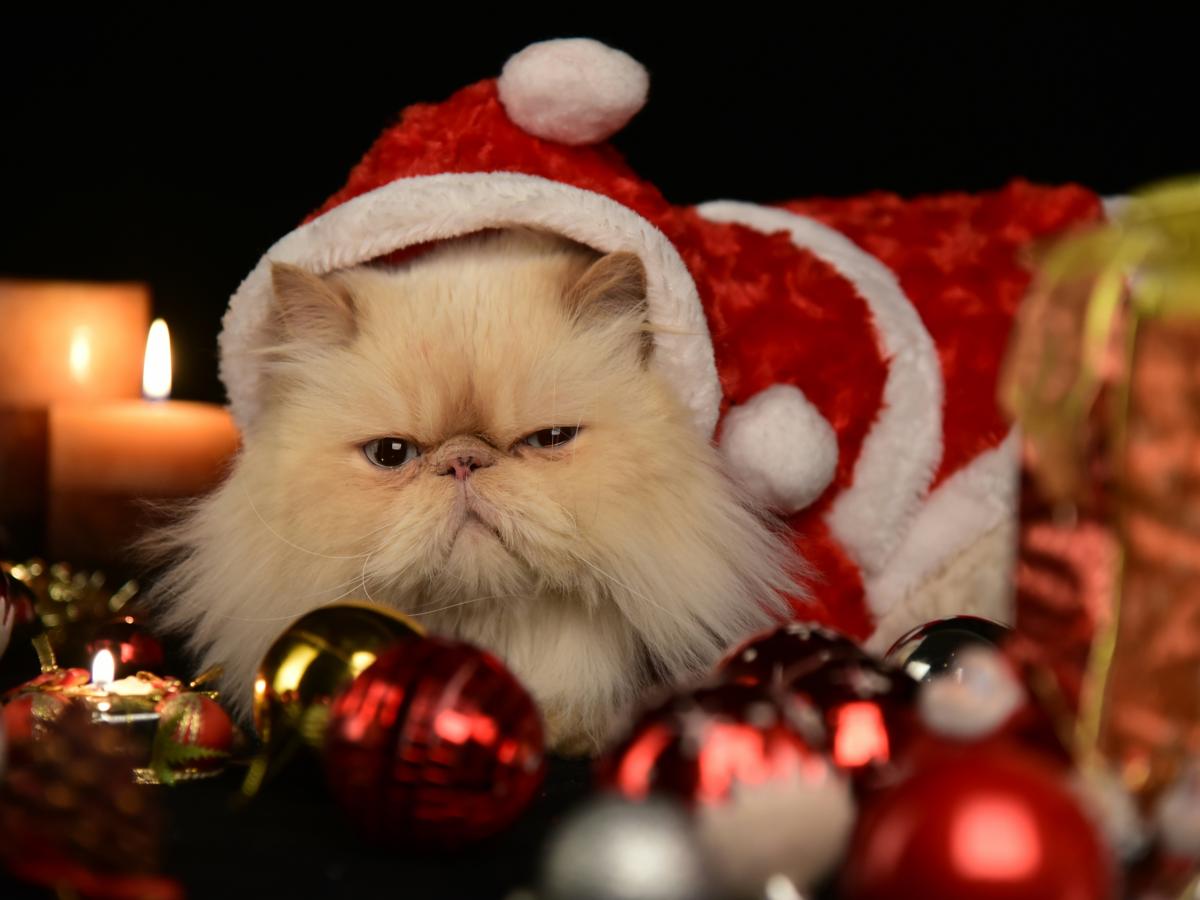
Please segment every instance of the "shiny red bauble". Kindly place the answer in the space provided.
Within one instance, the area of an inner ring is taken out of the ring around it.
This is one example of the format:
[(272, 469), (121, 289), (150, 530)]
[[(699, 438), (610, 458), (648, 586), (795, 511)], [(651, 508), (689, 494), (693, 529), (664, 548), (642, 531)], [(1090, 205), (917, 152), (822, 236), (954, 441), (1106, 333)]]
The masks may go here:
[(916, 727), (914, 703), (917, 685), (912, 679), (895, 669), (866, 657), (843, 657), (833, 659), (789, 681), (786, 688), (797, 696), (805, 699), (821, 712), (829, 736), (830, 754), (838, 765), (858, 778), (873, 785), (892, 778), (892, 766), (902, 755)]
[(141, 671), (159, 671), (164, 663), (164, 650), (158, 639), (147, 631), (131, 616), (125, 616), (97, 629), (85, 648), (88, 658), (92, 661), (100, 650), (108, 649), (113, 655), (115, 670), (113, 678), (117, 680)]
[(433, 637), (400, 643), (385, 651), (334, 702), (326, 735), (324, 762), (329, 787), (344, 810), (369, 840), (396, 845), (417, 843), (452, 846), (487, 837), (505, 828), (523, 812), (541, 784), (544, 774), (544, 737), (538, 711), (528, 693), (497, 659), (472, 645)]
[(831, 661), (839, 659), (862, 659), (867, 655), (850, 639), (836, 632), (818, 625), (805, 623), (792, 623), (751, 638), (729, 653), (718, 666), (718, 670), (724, 679), (737, 684), (781, 687)]
[(690, 806), (724, 802), (735, 788), (781, 782), (810, 774), (814, 778), (825, 778), (829, 764), (822, 754), (825, 739), (815, 712), (788, 695), (748, 685), (724, 684), (702, 688), (673, 698), (643, 714), (626, 739), (600, 761), (598, 768), (600, 782), (637, 801), (653, 793), (666, 793)]
[(853, 900), (1092, 900), (1115, 897), (1113, 862), (1101, 839), (1054, 767), (1009, 744), (947, 760), (920, 772), (889, 791), (877, 795), (861, 816), (842, 873), (840, 896)]

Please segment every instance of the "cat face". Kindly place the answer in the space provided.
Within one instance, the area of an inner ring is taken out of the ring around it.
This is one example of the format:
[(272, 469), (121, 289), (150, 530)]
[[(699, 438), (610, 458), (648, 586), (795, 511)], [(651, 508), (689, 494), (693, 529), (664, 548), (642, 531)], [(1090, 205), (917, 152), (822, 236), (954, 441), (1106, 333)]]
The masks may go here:
[(282, 328), (263, 440), (248, 452), (272, 458), (274, 477), (291, 498), (290, 527), (306, 537), (321, 536), (325, 552), (368, 553), (367, 584), (419, 611), (435, 605), (519, 593), (572, 592), (594, 601), (598, 595), (594, 566), (604, 555), (604, 547), (636, 529), (646, 482), (671, 480), (692, 428), (664, 386), (648, 369), (644, 341), (644, 275), (634, 256), (599, 256), (554, 238), (519, 235), (469, 239), (408, 270), (359, 268), (324, 281), (279, 267), (274, 275)]
[(452, 241), (400, 267), (358, 267), (321, 278), (282, 265), (274, 270), (275, 318), (260, 347), (269, 387), (266, 406), (226, 483), (162, 538), (163, 551), (177, 560), (161, 583), (167, 622), (186, 632), (205, 664), (223, 664), (232, 705), (245, 709), (258, 661), (288, 620), (345, 597), (391, 604), (437, 632), (463, 637), (500, 655), (543, 705), (553, 745), (595, 748), (650, 682), (700, 674), (734, 641), (767, 624), (784, 594), (799, 595), (795, 552), (725, 475), (716, 451), (653, 365), (642, 265), (631, 254), (602, 255), (559, 238), (519, 231)]

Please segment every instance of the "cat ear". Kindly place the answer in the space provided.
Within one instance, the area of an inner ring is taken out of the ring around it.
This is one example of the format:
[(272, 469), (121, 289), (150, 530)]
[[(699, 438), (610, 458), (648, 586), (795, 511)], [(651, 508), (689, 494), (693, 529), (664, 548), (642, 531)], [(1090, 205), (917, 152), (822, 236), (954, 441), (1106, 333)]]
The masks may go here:
[[(647, 315), (647, 279), (644, 265), (637, 254), (622, 251), (605, 255), (591, 265), (567, 291), (564, 300), (568, 312), (582, 323), (595, 322), (621, 315), (636, 313), (644, 322)], [(653, 348), (653, 337), (648, 331), (641, 334), (641, 353), (643, 361), (647, 361)]]
[(336, 278), (319, 276), (299, 267), (284, 263), (272, 262), (271, 275), (277, 316), (284, 339), (294, 341), (309, 341), (329, 344), (346, 343), (356, 334), (355, 308), (353, 298), (347, 288)]

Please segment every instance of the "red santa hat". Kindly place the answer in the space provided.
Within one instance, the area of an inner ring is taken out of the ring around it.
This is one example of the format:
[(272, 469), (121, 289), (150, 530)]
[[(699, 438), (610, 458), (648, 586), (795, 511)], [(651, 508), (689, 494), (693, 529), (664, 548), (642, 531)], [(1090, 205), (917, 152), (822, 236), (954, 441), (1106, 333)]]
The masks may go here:
[(603, 252), (636, 251), (646, 265), (649, 318), (658, 327), (653, 363), (678, 392), (702, 434), (718, 438), (733, 470), (795, 525), (798, 544), (817, 569), (818, 618), (863, 638), (885, 617), (894, 620), (909, 590), (1014, 510), (1015, 443), (994, 405), (995, 375), (1008, 327), (1027, 280), (1015, 257), (1020, 246), (1100, 213), (1097, 197), (1078, 187), (1047, 189), (1016, 181), (1000, 192), (906, 200), (884, 193), (837, 201), (794, 201), (767, 206), (731, 201), (676, 207), (629, 168), (607, 141), (646, 101), (649, 76), (632, 57), (590, 39), (564, 39), (533, 44), (510, 59), (499, 77), (465, 87), (440, 104), (414, 104), (378, 138), (338, 193), (269, 250), (233, 295), (220, 340), (222, 373), (236, 421), (251, 434), (259, 411), (261, 370), (252, 349), (269, 316), (272, 260), (324, 273), (482, 229), (520, 225), (556, 232)]

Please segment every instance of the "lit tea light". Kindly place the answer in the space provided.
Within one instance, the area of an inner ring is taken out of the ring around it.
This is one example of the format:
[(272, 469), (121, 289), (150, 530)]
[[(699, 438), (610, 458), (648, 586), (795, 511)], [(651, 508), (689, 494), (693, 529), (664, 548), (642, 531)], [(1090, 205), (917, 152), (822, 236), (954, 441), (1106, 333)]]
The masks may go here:
[(96, 654), (92, 664), (92, 684), (98, 689), (104, 689), (114, 681), (115, 671), (115, 659), (113, 653), (107, 649), (103, 649)]
[(148, 335), (144, 360), (142, 384), (143, 396), (151, 400), (164, 400), (169, 397), (172, 385), (171, 349), (169, 332), (165, 320), (158, 318), (152, 323)]

